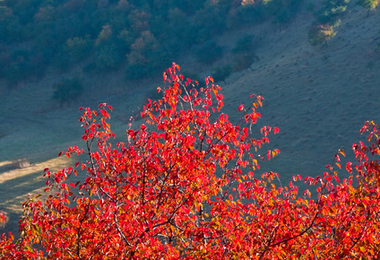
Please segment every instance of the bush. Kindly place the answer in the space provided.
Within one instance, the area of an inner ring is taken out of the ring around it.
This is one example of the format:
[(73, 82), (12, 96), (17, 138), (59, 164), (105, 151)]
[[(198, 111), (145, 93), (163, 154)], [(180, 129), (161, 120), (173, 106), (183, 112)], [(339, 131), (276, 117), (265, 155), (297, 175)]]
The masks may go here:
[(226, 66), (220, 66), (215, 68), (213, 71), (212, 75), (216, 82), (222, 81), (225, 82), (225, 79), (229, 77), (232, 72), (232, 67), (228, 65), (224, 65)]
[(38, 80), (42, 78), (45, 74), (46, 69), (48, 65), (48, 61), (44, 54), (36, 50), (31, 50), (22, 49), (18, 50), (15, 50), (12, 54), (5, 69), (5, 77), (7, 81), (11, 86), (19, 82), (33, 79)]
[(327, 46), (327, 42), (336, 35), (336, 34), (332, 26), (328, 24), (322, 25), (324, 24), (320, 25), (312, 25), (312, 26), (309, 30), (308, 35), (310, 44), (315, 46), (316, 45), (325, 44), (323, 45)]
[(235, 47), (233, 48), (232, 52), (236, 54), (239, 53), (254, 53), (255, 49), (254, 42), (253, 44), (254, 35), (245, 35), (238, 39), (239, 40), (235, 43)]
[(380, 2), (379, 0), (358, 0), (357, 3), (358, 4), (367, 9), (368, 10), (367, 13), (367, 17), (368, 17), (370, 13), (370, 9), (371, 10), (375, 9), (379, 4)]
[(69, 103), (69, 104), (73, 101), (77, 100), (83, 93), (83, 86), (82, 81), (77, 77), (73, 77), (75, 78), (65, 79), (61, 80), (61, 81), (56, 83), (52, 86), (54, 90), (52, 98), (55, 100), (60, 102), (60, 107), (61, 105), (61, 108), (64, 103)]
[(195, 51), (195, 55), (198, 61), (205, 64), (210, 65), (222, 57), (223, 52), (222, 51), (222, 47), (221, 47), (214, 41), (209, 41), (200, 47)]
[(239, 40), (235, 43), (235, 47), (231, 50), (234, 55), (234, 60), (233, 71), (239, 71), (247, 68), (251, 68), (252, 63), (253, 63), (260, 60), (258, 56), (255, 53), (256, 46), (255, 45), (254, 40), (253, 42), (254, 36), (252, 35), (245, 35), (238, 39)]

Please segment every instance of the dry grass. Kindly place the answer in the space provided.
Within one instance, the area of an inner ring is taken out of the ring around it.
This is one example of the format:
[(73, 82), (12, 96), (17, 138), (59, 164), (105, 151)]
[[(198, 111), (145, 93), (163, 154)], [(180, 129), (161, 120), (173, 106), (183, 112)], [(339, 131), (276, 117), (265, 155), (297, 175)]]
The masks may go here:
[[(22, 203), (27, 198), (28, 194), (43, 194), (44, 186), (43, 172), (44, 168), (48, 168), (54, 171), (67, 167), (71, 162), (70, 160), (64, 157), (60, 157), (54, 159), (48, 160), (41, 163), (35, 163), (23, 168), (15, 167), (4, 172), (0, 173), (0, 197), (2, 198), (0, 201), (0, 210), (6, 212), (9, 218), (9, 221), (5, 227), (7, 231), (11, 231), (16, 234), (18, 229), (18, 219), (22, 212)], [(0, 167), (14, 165), (14, 162), (10, 161), (0, 162)]]

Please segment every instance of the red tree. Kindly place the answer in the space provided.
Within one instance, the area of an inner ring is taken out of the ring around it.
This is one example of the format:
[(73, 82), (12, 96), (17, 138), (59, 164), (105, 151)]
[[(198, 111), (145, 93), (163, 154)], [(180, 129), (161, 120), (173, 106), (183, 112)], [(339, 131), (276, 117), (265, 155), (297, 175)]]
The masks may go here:
[[(316, 189), (315, 199), (310, 198), (310, 193), (307, 189), (302, 195), (298, 194), (298, 188), (291, 182), (286, 186), (277, 187), (272, 181), (279, 175), (270, 171), (256, 177), (254, 172), (259, 166), (257, 150), (269, 142), (268, 135), (279, 132), (277, 128), (268, 126), (261, 128), (261, 138), (251, 128), (261, 116), (256, 110), (261, 104), (262, 97), (253, 95), (254, 100), (250, 106), (239, 106), (241, 117), (236, 123), (232, 123), (226, 114), (222, 113), (223, 97), (210, 77), (206, 79), (206, 86), (199, 89), (192, 86), (194, 82), (176, 73), (179, 69), (178, 64), (164, 72), (164, 80), (168, 82), (167, 87), (157, 89), (163, 92), (163, 98), (156, 101), (149, 101), (141, 114), (146, 123), (135, 129), (127, 129), (128, 142), (114, 145), (111, 140), (114, 136), (106, 120), (112, 107), (102, 103), (97, 111), (85, 108), (80, 120), (85, 130), (83, 137), (87, 148), (70, 147), (65, 154), (69, 157), (73, 154), (89, 154), (89, 160), (53, 173), (46, 169), (45, 174), (47, 178), (46, 198), (33, 197), (24, 203), (24, 216), (20, 223), (21, 239), (15, 243), (3, 235), (0, 241), (0, 257), (5, 258), (29, 258), (46, 257), (50, 259), (100, 259), (151, 258), (155, 259), (202, 258), (219, 259), (346, 258), (372, 258), (378, 255), (380, 246), (379, 237), (379, 163), (370, 156), (380, 154), (379, 127), (372, 122), (367, 122), (362, 131), (370, 131), (368, 147), (362, 143), (353, 146), (358, 165), (346, 164), (350, 176), (340, 182), (335, 166), (340, 168), (340, 155), (344, 155), (343, 151), (336, 153), (334, 165), (328, 165), (325, 175), (314, 178), (308, 177), (303, 180)], [(73, 174), (84, 174), (83, 181), (71, 183), (69, 177)], [(280, 152), (276, 149), (266, 153), (267, 160)], [(296, 176), (292, 180), (299, 181), (302, 177)]]

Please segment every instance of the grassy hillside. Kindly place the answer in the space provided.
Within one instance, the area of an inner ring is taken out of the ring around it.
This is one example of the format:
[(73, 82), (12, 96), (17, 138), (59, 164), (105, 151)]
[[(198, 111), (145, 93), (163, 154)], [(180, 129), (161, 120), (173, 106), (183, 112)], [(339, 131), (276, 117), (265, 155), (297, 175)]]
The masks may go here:
[[(380, 15), (379, 10), (371, 11), (367, 18), (367, 10), (352, 2), (341, 16), (340, 26), (335, 28), (336, 35), (325, 45), (312, 46), (309, 42), (308, 30), (314, 21), (313, 12), (317, 11), (319, 6), (310, 7), (306, 1), (297, 16), (287, 24), (280, 25), (272, 20), (257, 25), (247, 26), (216, 35), (213, 39), (225, 54), (211, 65), (203, 63), (192, 53), (184, 52), (174, 61), (182, 66), (183, 72), (201, 78), (212, 73), (215, 68), (234, 65), (235, 50), (239, 41), (253, 34), (258, 43), (254, 50), (258, 58), (246, 68), (231, 74), (224, 82), (220, 81), (226, 105), (225, 110), (233, 117), (242, 100), (249, 101), (249, 95), (255, 93), (265, 97), (261, 124), (280, 127), (280, 134), (271, 139), (271, 144), (281, 150), (281, 155), (265, 164), (262, 171), (277, 171), (285, 182), (292, 174), (313, 175), (321, 173), (339, 148), (345, 149), (348, 155), (352, 143), (360, 139), (359, 130), (365, 120), (379, 121), (380, 101), (380, 55), (378, 51)], [(6, 210), (11, 218), (5, 230), (17, 231), (17, 217), (21, 210), (20, 203), (28, 192), (40, 192), (44, 182), (41, 177), (44, 167), (58, 169), (67, 165), (65, 161), (54, 159), (57, 153), (76, 143), (80, 143), (81, 130), (77, 122), (79, 106), (95, 106), (101, 102), (109, 102), (114, 108), (111, 123), (112, 127), (121, 140), (125, 137), (124, 132), (130, 116), (137, 115), (146, 98), (156, 95), (154, 89), (161, 84), (161, 73), (136, 81), (125, 81), (125, 71), (121, 69), (103, 74), (99, 73), (89, 75), (82, 70), (84, 63), (74, 63), (69, 71), (64, 72), (49, 66), (41, 80), (25, 80), (9, 89), (7, 79), (0, 80), (0, 186), (0, 210)], [(85, 94), (70, 104), (65, 103), (62, 107), (53, 100), (53, 84), (73, 75), (79, 75), (83, 80)], [(12, 161), (24, 158), (31, 163), (21, 170)]]

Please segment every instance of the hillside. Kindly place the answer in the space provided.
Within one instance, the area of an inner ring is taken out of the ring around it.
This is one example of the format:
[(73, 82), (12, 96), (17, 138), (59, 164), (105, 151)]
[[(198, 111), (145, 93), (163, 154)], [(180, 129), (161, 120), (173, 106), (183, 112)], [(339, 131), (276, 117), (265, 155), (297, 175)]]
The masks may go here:
[(266, 98), (262, 115), (264, 124), (275, 125), (280, 128), (281, 134), (272, 140), (273, 145), (279, 148), (282, 153), (278, 160), (270, 162), (270, 170), (274, 168), (284, 176), (296, 174), (307, 175), (315, 175), (324, 171), (324, 166), (331, 162), (336, 151), (341, 148), (350, 151), (352, 144), (360, 139), (359, 131), (366, 120), (379, 121), (380, 101), (380, 73), (380, 54), (376, 49), (380, 35), (378, 25), (380, 21), (379, 9), (367, 18), (367, 11), (352, 3), (348, 12), (342, 19), (341, 24), (337, 29), (337, 35), (325, 46), (314, 47), (308, 44), (306, 32), (308, 25), (307, 21), (310, 14), (304, 12), (291, 26), (271, 33), (267, 30), (262, 30), (267, 33), (266, 41), (258, 51), (260, 55), (260, 62), (253, 64), (253, 71), (247, 70), (240, 74), (235, 74), (229, 79), (225, 89), (232, 90), (225, 94), (228, 100), (236, 101), (252, 93), (260, 94)]
[[(342, 147), (348, 155), (352, 144), (360, 138), (359, 131), (365, 120), (379, 121), (380, 101), (380, 53), (375, 51), (379, 38), (380, 10), (372, 11), (368, 18), (366, 10), (352, 3), (348, 11), (342, 18), (335, 37), (325, 46), (311, 46), (308, 42), (307, 31), (312, 21), (310, 12), (302, 11), (293, 22), (285, 26), (274, 25), (269, 22), (265, 24), (219, 36), (218, 41), (221, 46), (230, 47), (241, 35), (252, 34), (260, 38), (261, 42), (256, 51), (260, 59), (248, 69), (232, 74), (225, 83), (220, 82), (226, 101), (226, 110), (232, 116), (237, 112), (237, 108), (241, 101), (249, 101), (249, 96), (253, 93), (264, 96), (265, 100), (262, 110), (262, 124), (280, 127), (280, 135), (271, 138), (271, 144), (281, 150), (281, 155), (269, 162), (264, 164), (263, 171), (277, 171), (283, 180), (288, 180), (292, 174), (315, 175), (322, 173), (325, 165), (331, 162), (336, 151)], [(130, 115), (135, 115), (146, 99), (154, 94), (154, 89), (161, 84), (160, 73), (154, 80), (142, 80), (138, 82), (124, 82), (122, 73), (94, 76), (85, 80), (87, 94), (69, 106), (59, 107), (51, 98), (53, 92), (51, 85), (59, 78), (66, 76), (53, 70), (39, 82), (30, 82), (15, 89), (4, 90), (0, 95), (0, 108), (3, 112), (0, 116), (0, 195), (0, 209), (8, 211), (11, 218), (7, 230), (14, 231), (21, 208), (18, 204), (28, 192), (40, 191), (43, 184), (41, 176), (45, 167), (56, 169), (66, 164), (60, 159), (54, 159), (56, 154), (70, 145), (80, 142), (81, 130), (76, 120), (79, 114), (76, 107), (89, 105), (94, 106), (101, 102), (109, 102), (114, 108), (111, 124), (115, 132), (122, 139)], [(212, 73), (208, 67), (197, 63), (194, 58), (184, 55), (176, 62), (182, 66), (184, 71), (194, 66), (201, 66), (202, 76)], [(26, 158), (32, 165), (22, 169), (9, 169), (9, 162), (20, 158)]]

